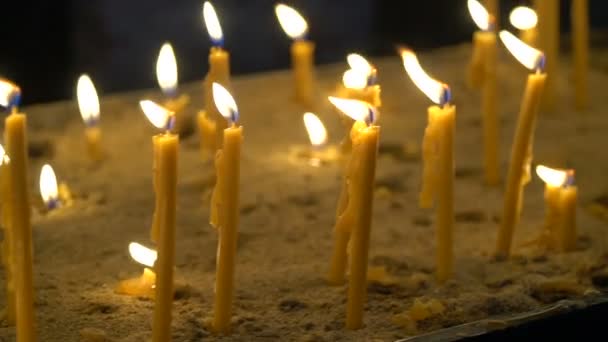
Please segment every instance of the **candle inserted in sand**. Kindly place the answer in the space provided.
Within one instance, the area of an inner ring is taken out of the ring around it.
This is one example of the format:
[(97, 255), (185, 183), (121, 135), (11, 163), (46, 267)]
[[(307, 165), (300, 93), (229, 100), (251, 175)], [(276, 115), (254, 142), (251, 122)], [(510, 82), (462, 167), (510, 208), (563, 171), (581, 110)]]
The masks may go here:
[(295, 98), (300, 103), (308, 107), (312, 106), (314, 94), (314, 43), (306, 39), (308, 31), (308, 24), (298, 11), (284, 4), (277, 4), (275, 7), (275, 12), (281, 26), (287, 35), (294, 40), (291, 46), (291, 62), (294, 75)]
[(212, 328), (215, 332), (224, 334), (229, 333), (233, 307), (235, 279), (236, 254), (239, 222), (240, 164), (243, 127), (238, 125), (239, 114), (237, 105), (232, 96), (224, 87), (217, 83), (213, 83), (213, 96), (218, 110), (229, 124), (223, 131), (224, 136), (222, 148), (217, 152), (215, 161), (216, 173), (216, 184), (212, 194), (210, 223), (217, 229), (219, 236), (217, 255), (214, 312)]
[(189, 95), (185, 94), (178, 95), (178, 76), (177, 63), (173, 49), (170, 43), (166, 42), (162, 46), (160, 50), (156, 65), (156, 73), (157, 81), (166, 99), (161, 106), (174, 113), (174, 117), (175, 122), (172, 129), (173, 132), (179, 134), (185, 133), (189, 129), (190, 119), (185, 110), (190, 101)]
[(545, 57), (542, 52), (529, 46), (507, 31), (502, 30), (499, 38), (515, 58), (528, 69), (534, 71), (528, 77), (520, 109), (511, 153), (504, 198), (503, 213), (498, 234), (496, 253), (498, 257), (506, 257), (510, 255), (513, 236), (515, 228), (519, 220), (520, 213), (523, 203), (523, 189), (530, 179), (530, 166), (532, 159), (533, 141), (536, 119), (539, 109), (547, 75), (543, 72)]
[(103, 152), (101, 140), (101, 130), (99, 126), (100, 108), (97, 92), (93, 83), (88, 74), (84, 74), (79, 77), (77, 84), (77, 99), (80, 113), (85, 124), (85, 135), (87, 152), (91, 160), (96, 161), (103, 159)]
[(449, 86), (432, 78), (422, 69), (414, 52), (407, 49), (401, 49), (401, 55), (405, 70), (413, 82), (435, 105), (428, 108), (429, 123), (426, 129), (423, 144), (423, 182), (420, 197), (420, 203), (423, 208), (430, 207), (436, 202), (436, 223), (437, 265), (436, 274), (438, 282), (443, 283), (450, 278), (453, 272), (453, 236), (454, 214), (454, 136), (456, 107), (450, 104), (451, 94)]
[(6, 304), (5, 313), (5, 319), (8, 325), (14, 326), (16, 317), (15, 306), (14, 262), (12, 246), (13, 235), (10, 223), (10, 206), (11, 202), (9, 188), (10, 182), (8, 166), (10, 159), (6, 154), (2, 145), (0, 145), (0, 208), (1, 226), (3, 230), (3, 239), (1, 245), (2, 257), (5, 273)]
[(141, 276), (121, 281), (115, 289), (115, 293), (139, 297), (154, 298), (156, 275), (153, 269), (157, 258), (157, 252), (136, 242), (131, 242), (128, 247), (131, 258), (140, 264), (144, 266)]

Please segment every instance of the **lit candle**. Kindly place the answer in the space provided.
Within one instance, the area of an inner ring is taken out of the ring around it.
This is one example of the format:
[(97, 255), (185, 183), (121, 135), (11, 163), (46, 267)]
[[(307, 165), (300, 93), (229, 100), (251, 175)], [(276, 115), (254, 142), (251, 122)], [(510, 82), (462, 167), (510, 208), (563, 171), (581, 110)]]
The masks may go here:
[(510, 253), (513, 234), (518, 221), (523, 201), (523, 189), (530, 179), (530, 165), (532, 158), (532, 147), (535, 124), (546, 80), (546, 75), (543, 71), (545, 60), (544, 54), (526, 44), (510, 33), (503, 30), (500, 34), (501, 41), (519, 62), (529, 69), (536, 71), (528, 76), (527, 82), (520, 109), (516, 131), (512, 148), (506, 186), (502, 219), (498, 234), (497, 247), (497, 257), (507, 257)]
[(519, 30), (519, 35), (520, 39), (526, 43), (531, 46), (535, 46), (538, 34), (537, 29), (538, 18), (536, 12), (532, 9), (528, 7), (524, 6), (519, 6), (514, 8), (511, 12), (509, 16), (510, 23)]
[(336, 224), (336, 247), (340, 242), (341, 236), (346, 231), (350, 245), (349, 264), (349, 279), (346, 324), (347, 329), (360, 329), (363, 325), (363, 312), (367, 294), (367, 279), (368, 259), (373, 207), (374, 182), (380, 129), (375, 123), (377, 116), (376, 108), (367, 103), (362, 101), (329, 97), (330, 102), (341, 111), (360, 123), (356, 125), (357, 131), (353, 136), (353, 147), (350, 161), (346, 172), (347, 182), (348, 202), (345, 207)]
[(545, 199), (546, 211), (544, 228), (551, 239), (551, 246), (563, 252), (575, 250), (577, 237), (576, 228), (576, 215), (577, 187), (573, 186), (574, 170), (563, 170), (553, 169), (540, 165), (536, 167), (536, 173), (545, 183)]
[(227, 90), (218, 83), (213, 83), (213, 90), (214, 101), (220, 113), (229, 123), (229, 127), (223, 130), (224, 137), (222, 149), (218, 150), (215, 161), (216, 173), (216, 184), (212, 194), (211, 211), (211, 224), (217, 229), (219, 236), (217, 256), (214, 313), (212, 329), (217, 333), (227, 333), (230, 328), (230, 322), (232, 314), (232, 305), (234, 294), (234, 279), (239, 219), (239, 204), (240, 160), (243, 128), (237, 124), (239, 117), (238, 108), (233, 98)]
[[(344, 72), (341, 87), (337, 90), (338, 97), (358, 100), (366, 102), (377, 108), (381, 107), (380, 87), (377, 83), (377, 71), (375, 67), (359, 54), (352, 53), (347, 56), (347, 61), (349, 65), (350, 69)], [(346, 129), (346, 133), (341, 144), (342, 152), (349, 153), (352, 145), (350, 137), (350, 132), (354, 121), (349, 117), (339, 112), (342, 122)]]
[(4, 148), (0, 144), (0, 199), (2, 223), (2, 227), (4, 230), (4, 238), (1, 243), (2, 249), (2, 258), (5, 270), (5, 277), (6, 283), (5, 287), (7, 295), (5, 317), (8, 324), (14, 326), (16, 317), (15, 308), (15, 296), (14, 273), (14, 260), (12, 247), (13, 235), (10, 223), (10, 204), (11, 204), (9, 188), (10, 184), (8, 165), (10, 159), (6, 154)]
[(212, 85), (215, 81), (230, 89), (230, 68), (229, 53), (223, 48), (224, 42), (223, 32), (216, 12), (212, 4), (207, 0), (203, 6), (203, 17), (206, 28), (213, 45), (210, 50), (209, 57), (209, 70), (205, 80), (205, 112), (199, 112), (198, 120), (199, 132), (201, 136), (201, 147), (205, 156), (211, 152), (213, 155), (217, 149), (221, 148), (223, 140), (223, 131), (227, 126), (226, 122), (222, 117), (215, 105), (213, 98)]
[(157, 150), (154, 156), (157, 161), (155, 165), (158, 173), (156, 177), (157, 182), (156, 187), (157, 205), (156, 210), (158, 255), (156, 262), (156, 286), (152, 338), (154, 342), (171, 341), (171, 310), (173, 298), (173, 278), (175, 251), (176, 192), (177, 184), (177, 166), (179, 137), (170, 132), (175, 118), (172, 112), (161, 106), (149, 100), (140, 101), (140, 106), (152, 124), (158, 128), (167, 131), (157, 137), (155, 141)]
[(138, 243), (131, 242), (128, 247), (131, 258), (145, 267), (141, 276), (134, 278), (121, 281), (115, 289), (115, 293), (139, 297), (154, 298), (156, 275), (153, 270), (157, 257), (157, 252)]
[[(413, 82), (430, 100), (438, 105), (429, 107), (428, 112), (429, 121), (423, 143), (423, 182), (421, 196), (421, 204), (425, 207), (430, 207), (434, 200), (436, 204), (437, 269), (436, 274), (439, 282), (443, 283), (451, 277), (453, 266), (454, 183), (454, 131), (456, 108), (450, 104), (451, 96), (450, 87), (432, 78), (422, 69), (414, 52), (403, 48), (401, 54), (405, 70)], [(428, 204), (425, 201), (424, 197), (428, 197)]]
[(45, 164), (42, 168), (40, 174), (39, 186), (40, 188), (40, 193), (44, 203), (48, 210), (52, 210), (57, 208), (62, 205), (59, 198), (59, 194), (56, 176), (54, 170), (49, 164)]
[(314, 50), (315, 44), (305, 38), (308, 32), (308, 25), (305, 19), (295, 9), (283, 4), (279, 4), (275, 6), (275, 12), (281, 26), (287, 35), (294, 40), (291, 49), (291, 62), (294, 75), (295, 97), (297, 101), (306, 106), (311, 106), (313, 101), (314, 91)]
[(496, 39), (494, 31), (495, 21), (495, 17), (489, 14), (487, 10), (477, 0), (468, 0), (467, 4), (470, 15), (476, 24), (481, 30), (474, 33), (473, 38), (472, 57), (469, 68), (469, 82), (472, 88), (479, 89), (484, 83), (484, 79), (486, 76), (488, 65), (487, 58), (487, 54), (492, 52), (496, 44)]
[(28, 162), (27, 147), (27, 128), (26, 115), (18, 112), (17, 107), (19, 103), (21, 93), (19, 87), (6, 80), (0, 80), (0, 106), (11, 109), (11, 113), (5, 120), (5, 129), (4, 134), (6, 141), (6, 152), (10, 159), (8, 169), (10, 182), (9, 191), (11, 197), (10, 214), (11, 229), (13, 234), (12, 249), (14, 253), (16, 308), (16, 328), (17, 342), (34, 342), (36, 333), (34, 327), (34, 306), (32, 232), (30, 222), (30, 211), (27, 166)]
[(589, 102), (588, 95), (588, 81), (589, 27), (588, 0), (573, 0), (571, 6), (572, 35), (573, 57), (574, 94), (575, 107), (580, 110), (586, 108)]
[(101, 145), (101, 131), (99, 127), (100, 107), (97, 93), (94, 84), (88, 75), (84, 74), (79, 77), (77, 84), (77, 99), (80, 113), (85, 124), (85, 133), (87, 152), (91, 160), (98, 161), (103, 158), (103, 151)]
[(314, 166), (319, 166), (321, 162), (325, 160), (324, 155), (322, 152), (323, 147), (326, 145), (328, 138), (326, 129), (319, 117), (314, 114), (315, 113), (307, 112), (303, 116), (303, 120), (310, 142), (311, 147), (308, 155), (310, 164)]
[(184, 109), (189, 104), (190, 100), (189, 96), (185, 94), (177, 96), (178, 82), (178, 74), (176, 58), (172, 47), (170, 43), (166, 42), (162, 46), (157, 59), (156, 70), (157, 81), (163, 93), (167, 98), (163, 103), (163, 107), (174, 113), (175, 121), (172, 131), (178, 134), (184, 133), (189, 129), (190, 119)]
[(481, 109), (483, 130), (483, 152), (484, 180), (487, 185), (495, 185), (499, 183), (500, 179), (499, 162), (500, 164), (499, 151), (499, 143), (500, 139), (497, 97), (497, 38), (493, 26), (494, 19), (478, 1), (474, 0), (468, 0), (468, 7), (471, 15), (475, 23), (481, 30), (474, 33), (474, 40), (478, 49), (482, 50), (483, 58), (482, 64), (483, 73)]

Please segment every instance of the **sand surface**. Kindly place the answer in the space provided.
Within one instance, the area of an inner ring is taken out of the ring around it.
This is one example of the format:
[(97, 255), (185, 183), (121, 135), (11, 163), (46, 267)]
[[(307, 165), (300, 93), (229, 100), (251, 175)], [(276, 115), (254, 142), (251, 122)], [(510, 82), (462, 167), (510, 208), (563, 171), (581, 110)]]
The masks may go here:
[[(434, 211), (417, 209), (421, 164), (416, 156), (385, 153), (406, 144), (419, 147), (426, 122), (427, 99), (409, 81), (397, 56), (371, 60), (377, 65), (382, 89), (381, 152), (378, 163), (370, 264), (385, 267), (397, 282), (392, 285), (370, 283), (364, 330), (344, 331), (346, 287), (329, 287), (323, 279), (329, 264), (335, 208), (340, 188), (341, 166), (337, 163), (316, 167), (288, 157), (294, 146), (308, 144), (301, 117), (304, 110), (291, 101), (291, 75), (287, 70), (235, 78), (232, 86), (240, 109), (245, 138), (242, 157), (241, 220), (237, 265), (234, 334), (216, 340), (229, 341), (297, 340), (302, 341), (390, 341), (501, 314), (526, 312), (565, 298), (593, 298), (600, 295), (601, 274), (608, 264), (606, 224), (584, 210), (586, 206), (607, 189), (605, 142), (608, 75), (605, 68), (595, 68), (590, 77), (592, 106), (583, 114), (572, 109), (568, 78), (568, 60), (563, 59), (559, 84), (559, 104), (555, 113), (542, 113), (537, 124), (534, 163), (576, 168), (576, 182), (579, 187), (579, 250), (562, 255), (519, 246), (539, 233), (544, 214), (543, 184), (536, 176), (526, 189), (521, 223), (516, 232), (514, 257), (504, 263), (491, 261), (502, 204), (503, 187), (485, 187), (481, 180), (481, 137), (478, 93), (467, 89), (464, 79), (471, 46), (463, 45), (420, 54), (421, 63), (432, 74), (451, 85), (457, 110), (456, 145), (456, 175), (455, 278), (443, 287), (434, 282)], [(79, 341), (83, 330), (99, 329), (111, 341), (145, 341), (150, 337), (153, 301), (114, 294), (118, 281), (141, 274), (142, 268), (128, 256), (127, 245), (133, 240), (152, 247), (148, 237), (154, 201), (151, 179), (152, 154), (151, 137), (156, 132), (138, 108), (138, 99), (161, 97), (157, 90), (103, 96), (101, 125), (108, 158), (99, 166), (91, 166), (84, 151), (82, 123), (74, 100), (24, 108), (29, 117), (29, 133), (32, 155), (29, 172), (32, 196), (38, 201), (38, 174), (43, 163), (52, 163), (60, 182), (66, 182), (76, 197), (72, 206), (47, 214), (33, 209), (37, 330), (40, 341)], [(208, 223), (211, 163), (200, 159), (197, 133), (181, 140), (179, 164), (176, 273), (177, 281), (186, 287), (177, 293), (173, 308), (173, 341), (214, 340), (202, 322), (212, 313), (217, 234)], [(505, 171), (526, 72), (503, 52), (499, 69), (501, 113), (501, 160)], [(346, 65), (318, 67), (319, 92), (317, 113), (326, 124), (333, 144), (340, 142), (344, 128), (324, 97), (333, 91)], [(444, 312), (404, 328), (392, 322), (394, 315), (407, 311), (416, 298), (437, 299), (445, 306)], [(202, 83), (181, 86), (180, 90), (192, 97), (191, 113), (202, 107)], [(0, 328), (0, 340), (14, 340), (15, 330), (4, 323)], [(0, 295), (0, 307), (6, 302)]]

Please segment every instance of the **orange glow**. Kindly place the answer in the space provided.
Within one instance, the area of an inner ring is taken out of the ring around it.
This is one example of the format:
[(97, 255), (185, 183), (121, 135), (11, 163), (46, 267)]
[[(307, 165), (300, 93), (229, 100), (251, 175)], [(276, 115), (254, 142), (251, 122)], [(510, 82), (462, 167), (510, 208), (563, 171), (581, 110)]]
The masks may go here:
[(573, 170), (567, 170), (555, 169), (547, 167), (539, 164), (536, 168), (536, 172), (538, 176), (542, 180), (547, 184), (554, 187), (560, 187), (566, 185), (573, 174)]
[(0, 79), (0, 106), (4, 107), (8, 107), (12, 105), (15, 105), (14, 101), (15, 97), (20, 95), (20, 88), (15, 84), (5, 79)]
[(131, 242), (128, 247), (130, 255), (135, 261), (145, 266), (149, 267), (153, 267), (155, 262), (157, 258), (157, 252), (136, 242)]

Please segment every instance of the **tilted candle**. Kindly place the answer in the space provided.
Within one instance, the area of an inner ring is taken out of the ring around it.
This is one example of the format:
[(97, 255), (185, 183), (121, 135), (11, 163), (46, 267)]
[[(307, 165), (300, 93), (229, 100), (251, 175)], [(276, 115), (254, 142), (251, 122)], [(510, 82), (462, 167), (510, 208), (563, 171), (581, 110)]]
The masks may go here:
[(93, 83), (88, 74), (84, 74), (79, 77), (77, 84), (77, 99), (80, 113), (85, 124), (85, 133), (87, 152), (91, 160), (98, 161), (103, 158), (103, 150), (101, 144), (101, 130), (99, 126), (100, 108), (97, 92)]
[(213, 153), (223, 145), (223, 130), (228, 126), (216, 107), (213, 97), (212, 84), (216, 82), (221, 84), (225, 87), (230, 88), (230, 68), (229, 53), (223, 48), (224, 42), (223, 32), (215, 10), (212, 4), (207, 0), (203, 6), (203, 17), (208, 33), (213, 45), (210, 50), (209, 57), (209, 70), (205, 79), (205, 113), (199, 113), (198, 124), (199, 122), (199, 134), (211, 133), (212, 129), (215, 128), (215, 142), (205, 137), (201, 137), (202, 148)]
[(189, 130), (191, 118), (186, 113), (185, 108), (191, 100), (187, 94), (182, 94), (178, 96), (178, 76), (177, 63), (173, 49), (170, 43), (166, 42), (161, 47), (156, 65), (156, 73), (157, 81), (163, 93), (167, 98), (163, 103), (163, 107), (174, 113), (174, 117), (175, 122), (172, 128), (173, 133), (182, 134)]
[(215, 161), (216, 171), (216, 184), (212, 195), (211, 210), (211, 223), (217, 230), (219, 234), (218, 249), (217, 254), (215, 296), (213, 324), (212, 328), (217, 333), (228, 333), (230, 326), (230, 320), (232, 316), (232, 305), (234, 294), (234, 283), (239, 217), (240, 161), (243, 126), (237, 126), (239, 115), (237, 105), (228, 91), (218, 83), (213, 83), (213, 94), (216, 105), (222, 116), (230, 123), (229, 127), (223, 130), (224, 137), (222, 149), (218, 150)]
[[(346, 174), (346, 183), (348, 195), (347, 203), (339, 219), (346, 222), (336, 223), (336, 230), (341, 228), (342, 232), (336, 231), (336, 239), (340, 239), (343, 232), (347, 231), (350, 235), (349, 272), (349, 279), (346, 324), (347, 329), (360, 329), (363, 325), (363, 312), (367, 294), (367, 278), (368, 262), (373, 206), (374, 183), (380, 128), (374, 124), (377, 117), (376, 109), (369, 104), (361, 101), (329, 97), (332, 104), (355, 120), (364, 123), (355, 125), (357, 131), (353, 135), (353, 147), (350, 161)], [(343, 243), (336, 240), (336, 244)]]
[[(436, 225), (437, 249), (437, 279), (440, 283), (444, 283), (450, 278), (453, 271), (454, 182), (454, 131), (456, 108), (450, 104), (451, 94), (448, 86), (432, 78), (422, 69), (414, 52), (403, 48), (401, 54), (405, 70), (415, 85), (430, 99), (439, 106), (432, 106), (428, 108), (428, 114), (430, 121), (426, 131), (423, 143), (424, 149), (423, 191), (431, 191), (431, 194), (421, 193), (421, 204), (428, 204), (424, 196), (436, 201), (437, 207), (436, 212), (437, 216)], [(426, 171), (429, 167), (433, 171)]]
[(174, 119), (172, 112), (148, 100), (140, 101), (140, 106), (152, 124), (158, 128), (167, 132), (159, 135), (158, 134), (155, 158), (159, 158), (155, 164), (157, 173), (156, 194), (158, 198), (157, 217), (157, 241), (158, 248), (156, 264), (156, 286), (152, 338), (153, 342), (162, 342), (171, 340), (171, 323), (174, 279), (176, 200), (178, 151), (179, 139), (177, 135), (170, 133)]
[(507, 257), (510, 253), (514, 229), (518, 222), (523, 201), (523, 189), (530, 179), (530, 165), (532, 158), (532, 146), (536, 119), (539, 109), (541, 98), (545, 84), (546, 75), (543, 71), (545, 57), (542, 52), (529, 46), (507, 31), (502, 30), (499, 34), (502, 42), (518, 61), (530, 70), (535, 70), (535, 74), (529, 74), (519, 113), (515, 135), (511, 151), (510, 161), (504, 198), (503, 214), (498, 234), (496, 253), (498, 257)]
[(279, 4), (275, 6), (275, 12), (281, 26), (287, 35), (294, 40), (291, 49), (291, 62), (294, 75), (295, 97), (298, 102), (308, 107), (312, 106), (314, 91), (314, 43), (306, 39), (308, 31), (308, 26), (304, 18), (294, 9), (283, 4)]

